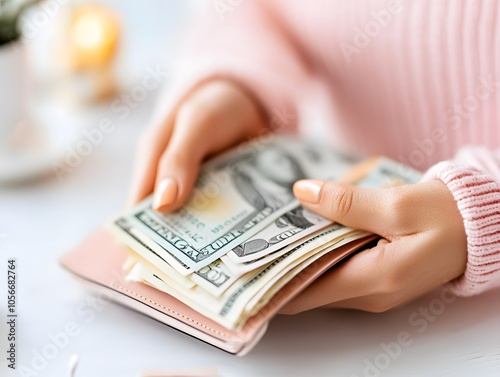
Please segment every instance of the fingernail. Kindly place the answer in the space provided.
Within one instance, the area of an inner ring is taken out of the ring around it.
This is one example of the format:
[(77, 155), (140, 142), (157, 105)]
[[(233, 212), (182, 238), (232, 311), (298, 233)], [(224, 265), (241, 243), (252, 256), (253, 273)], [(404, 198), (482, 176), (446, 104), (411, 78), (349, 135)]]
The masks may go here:
[(299, 201), (314, 204), (319, 202), (319, 198), (321, 189), (324, 183), (323, 181), (317, 180), (300, 180), (295, 183), (293, 189), (295, 195)]
[(173, 203), (177, 197), (177, 190), (178, 192), (177, 184), (175, 180), (171, 178), (165, 178), (160, 181), (156, 190), (155, 191), (153, 203), (153, 208), (158, 211), (164, 207), (169, 205)]

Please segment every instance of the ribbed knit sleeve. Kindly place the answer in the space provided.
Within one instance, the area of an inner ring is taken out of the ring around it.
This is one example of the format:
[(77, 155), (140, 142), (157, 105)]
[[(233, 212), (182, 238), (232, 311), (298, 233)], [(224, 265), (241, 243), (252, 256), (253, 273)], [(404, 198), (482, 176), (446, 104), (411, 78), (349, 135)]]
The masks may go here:
[[(469, 165), (458, 164), (451, 162), (442, 162), (430, 168), (422, 180), (438, 179), (444, 182), (453, 195), (463, 219), (467, 240), (468, 257), (466, 270), (464, 274), (451, 282), (451, 288), (457, 296), (469, 296), (477, 294), (492, 288), (500, 287), (500, 185), (498, 179), (488, 172)], [(489, 165), (498, 167), (495, 157), (486, 160)]]
[(237, 84), (255, 99), (269, 119), (270, 127), (274, 129), (291, 131), (296, 129), (298, 120), (297, 99), (307, 82), (311, 81), (311, 74), (306, 68), (305, 59), (298, 50), (280, 21), (277, 14), (268, 8), (265, 1), (253, 0), (253, 1), (230, 4), (221, 8), (217, 2), (204, 4), (192, 18), (190, 33), (183, 42), (183, 47), (175, 61), (169, 85), (160, 102), (162, 109), (158, 117), (163, 120), (167, 114), (174, 111), (179, 104), (197, 87), (210, 80), (221, 79), (229, 80)]

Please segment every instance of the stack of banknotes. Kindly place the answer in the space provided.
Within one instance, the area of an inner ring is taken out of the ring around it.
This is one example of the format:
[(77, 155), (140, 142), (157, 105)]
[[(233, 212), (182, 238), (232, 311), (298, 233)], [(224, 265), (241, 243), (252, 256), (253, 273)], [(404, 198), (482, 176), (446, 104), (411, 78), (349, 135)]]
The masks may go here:
[[(174, 297), (209, 318), (229, 329), (238, 330), (254, 315), (284, 286), (309, 265), (332, 250), (369, 234), (364, 231), (348, 228), (330, 221), (301, 207), (293, 196), (292, 187), (296, 180), (310, 178), (328, 180), (341, 180), (348, 176), (357, 162), (334, 151), (329, 147), (289, 137), (276, 137), (257, 141), (234, 149), (204, 164), (189, 201), (175, 213), (159, 213), (152, 209), (152, 196), (146, 199), (111, 222), (109, 228), (130, 253), (124, 268), (128, 271), (128, 279), (149, 285)], [(383, 187), (416, 182), (420, 177), (417, 172), (385, 158), (379, 158), (372, 161), (361, 177), (350, 177), (359, 185), (367, 187)]]

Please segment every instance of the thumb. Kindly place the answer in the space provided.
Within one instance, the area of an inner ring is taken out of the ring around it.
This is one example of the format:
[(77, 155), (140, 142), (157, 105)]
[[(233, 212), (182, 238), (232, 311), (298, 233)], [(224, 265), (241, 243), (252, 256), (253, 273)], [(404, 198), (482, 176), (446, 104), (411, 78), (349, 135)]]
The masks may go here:
[(391, 217), (387, 210), (389, 201), (388, 189), (373, 189), (361, 188), (347, 184), (328, 181), (312, 180), (300, 180), (295, 183), (293, 188), (294, 194), (303, 206), (312, 211), (319, 214), (324, 217), (346, 226), (371, 232), (384, 236), (388, 235), (387, 231)]
[(205, 117), (201, 116), (194, 117), (190, 115), (186, 116), (177, 114), (175, 124), (171, 138), (167, 147), (160, 158), (157, 169), (153, 203), (153, 208), (158, 211), (165, 212), (169, 212), (174, 211), (183, 205), (187, 200), (196, 181), (201, 163), (206, 154), (206, 150), (211, 144), (213, 140), (209, 138), (202, 132), (204, 125), (209, 120)]
[(191, 155), (184, 150), (169, 148), (162, 156), (158, 169), (153, 202), (153, 208), (158, 211), (165, 212), (170, 212), (176, 210), (186, 202), (195, 183), (201, 162), (201, 157)]

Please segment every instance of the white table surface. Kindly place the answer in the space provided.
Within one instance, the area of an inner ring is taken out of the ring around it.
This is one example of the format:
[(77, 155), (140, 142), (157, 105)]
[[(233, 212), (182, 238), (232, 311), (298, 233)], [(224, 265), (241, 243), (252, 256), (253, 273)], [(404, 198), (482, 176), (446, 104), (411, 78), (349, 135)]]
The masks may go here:
[[(142, 370), (193, 367), (216, 367), (222, 376), (500, 376), (500, 291), (493, 292), (469, 299), (458, 299), (451, 303), (442, 305), (443, 312), (425, 321), (427, 328), (419, 333), (422, 320), (417, 327), (410, 321), (421, 308), (437, 311), (440, 290), (404, 308), (381, 314), (373, 314), (350, 311), (315, 311), (295, 316), (280, 316), (272, 321), (266, 335), (250, 354), (241, 358), (227, 354), (132, 311), (112, 303), (104, 306), (91, 321), (76, 312), (92, 295), (59, 266), (58, 259), (86, 236), (122, 208), (128, 190), (136, 142), (151, 111), (155, 99), (151, 96), (116, 128), (63, 182), (47, 179), (25, 185), (0, 188), (0, 284), (1, 376), (17, 376), (22, 374), (8, 370), (6, 366), (5, 312), (6, 308), (5, 287), (7, 258), (17, 258), (18, 272), (18, 365), (31, 366), (34, 353), (39, 352), (51, 341), (49, 335), (61, 332), (68, 323), (75, 322), (81, 331), (36, 376), (67, 376), (67, 366), (71, 354), (78, 354), (81, 360), (76, 376), (113, 377), (135, 376)], [(388, 361), (382, 344), (396, 341), (402, 332), (407, 332), (411, 342), (383, 369), (367, 371), (367, 364)], [(110, 113), (106, 109), (86, 114), (89, 124)]]

